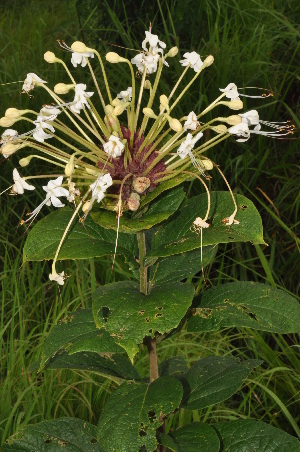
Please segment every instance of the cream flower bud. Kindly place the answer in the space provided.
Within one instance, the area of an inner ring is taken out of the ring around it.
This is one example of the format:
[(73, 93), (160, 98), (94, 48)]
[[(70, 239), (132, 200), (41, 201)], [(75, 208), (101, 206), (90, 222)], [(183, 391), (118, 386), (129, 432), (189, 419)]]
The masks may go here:
[(28, 166), (34, 156), (35, 155), (30, 155), (32, 156), (28, 156), (19, 160), (19, 165), (23, 167), (24, 167)]
[(76, 153), (72, 154), (69, 161), (66, 165), (65, 168), (65, 174), (68, 178), (69, 177), (73, 174), (75, 168), (74, 161)]
[(222, 118), (222, 120), (228, 124), (233, 126), (241, 123), (242, 121), (242, 120), (241, 116), (237, 115), (232, 115), (226, 118)]
[(151, 89), (152, 87), (151, 82), (149, 80), (145, 80), (144, 84), (144, 88), (147, 89)]
[(213, 168), (213, 164), (211, 160), (210, 159), (202, 158), (197, 160), (201, 161), (200, 162), (200, 166), (201, 166), (206, 170), (212, 170)]
[(121, 102), (121, 104), (115, 107), (113, 111), (113, 113), (116, 117), (117, 116), (123, 113), (123, 111), (131, 104), (128, 102)]
[(166, 95), (161, 95), (160, 98), (160, 104), (166, 109), (170, 108), (169, 107), (169, 104), (168, 99)]
[(88, 51), (88, 49), (84, 43), (79, 41), (75, 41), (71, 46), (72, 51), (75, 52), (80, 53), (84, 53)]
[(10, 127), (17, 121), (9, 117), (3, 117), (1, 118), (0, 119), (0, 126), (3, 127)]
[(157, 117), (154, 112), (151, 108), (143, 108), (143, 112), (145, 116), (150, 118), (157, 119)]
[(69, 84), (59, 83), (57, 84), (56, 84), (54, 88), (54, 92), (57, 94), (67, 94), (70, 90), (74, 88), (76, 86), (73, 84)]
[(18, 119), (24, 114), (29, 111), (27, 110), (19, 110), (15, 108), (8, 108), (5, 113), (5, 117), (11, 119)]
[(87, 201), (87, 203), (86, 201), (82, 207), (82, 210), (85, 214), (88, 213), (89, 210), (91, 205), (91, 201)]
[(168, 120), (170, 128), (176, 132), (181, 132), (183, 129), (182, 124), (177, 119), (169, 117)]
[(25, 145), (19, 143), (19, 144), (8, 143), (6, 144), (0, 148), (0, 153), (6, 158), (7, 158), (23, 147), (25, 147)]
[(128, 61), (124, 58), (120, 57), (117, 53), (113, 52), (108, 52), (105, 57), (108, 62), (115, 64), (116, 63), (125, 62)]
[(128, 208), (129, 210), (134, 211), (138, 210), (138, 209), (140, 205), (140, 197), (138, 193), (131, 193), (131, 194), (127, 202)]
[(211, 127), (211, 131), (212, 130), (217, 133), (219, 134), (223, 133), (222, 134), (226, 133), (228, 129), (227, 128), (225, 125), (221, 124), (219, 124), (219, 125)]
[(237, 100), (233, 100), (229, 102), (225, 102), (224, 104), (225, 104), (231, 109), (235, 110), (239, 110), (243, 108), (243, 102), (239, 99), (235, 99)]
[(176, 56), (178, 53), (178, 47), (174, 46), (176, 47), (172, 47), (165, 56), (165, 58), (170, 57), (171, 57), (171, 58)]
[(210, 55), (204, 60), (203, 65), (206, 67), (208, 67), (213, 64), (214, 60), (214, 57), (211, 55)]
[(137, 177), (133, 182), (133, 187), (136, 192), (140, 194), (144, 193), (146, 189), (148, 189), (151, 183), (150, 179), (146, 177)]
[(58, 60), (53, 52), (49, 51), (47, 51), (44, 55), (44, 60), (49, 63), (54, 63), (58, 61)]

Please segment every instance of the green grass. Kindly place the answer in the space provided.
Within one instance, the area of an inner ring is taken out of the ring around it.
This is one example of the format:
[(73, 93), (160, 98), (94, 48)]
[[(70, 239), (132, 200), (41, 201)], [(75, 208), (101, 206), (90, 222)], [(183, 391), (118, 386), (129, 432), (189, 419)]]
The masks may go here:
[[(300, 9), (297, 2), (271, 2), (266, 0), (222, 2), (208, 1), (198, 2), (184, 1), (136, 2), (128, 0), (126, 9), (122, 1), (106, 2), (102, 10), (97, 10), (97, 1), (77, 2), (57, 1), (4, 2), (0, 9), (0, 31), (1, 55), (0, 84), (1, 114), (9, 107), (25, 108), (43, 103), (43, 92), (36, 90), (32, 99), (20, 94), (22, 83), (8, 84), (25, 78), (27, 72), (34, 72), (53, 84), (66, 79), (59, 66), (46, 64), (42, 56), (48, 49), (62, 56), (55, 39), (65, 39), (68, 44), (83, 37), (87, 44), (108, 51), (117, 50), (110, 43), (138, 49), (151, 19), (154, 31), (170, 46), (179, 44), (181, 52), (195, 50), (205, 56), (212, 52), (216, 62), (178, 106), (176, 114), (199, 108), (217, 96), (218, 89), (233, 81), (240, 86), (257, 86), (271, 88), (277, 101), (247, 100), (248, 109), (259, 106), (260, 115), (269, 120), (284, 120), (291, 115), (295, 121), (299, 112), (299, 88), (296, 77), (299, 58), (299, 29), (296, 25)], [(0, 245), (1, 278), (0, 341), (1, 358), (0, 365), (0, 436), (2, 443), (21, 426), (60, 416), (76, 416), (96, 423), (102, 408), (112, 388), (112, 383), (93, 373), (64, 371), (49, 371), (39, 374), (29, 369), (39, 358), (40, 348), (51, 326), (59, 321), (67, 311), (90, 306), (90, 295), (95, 286), (123, 277), (116, 264), (114, 275), (110, 274), (111, 260), (71, 262), (66, 265), (65, 271), (70, 277), (67, 284), (60, 289), (48, 280), (51, 264), (36, 262), (22, 265), (22, 249), (26, 236), (19, 224), (20, 219), (37, 204), (37, 194), (31, 193), (25, 197), (11, 197), (5, 194), (0, 197), (1, 220)], [(255, 137), (245, 144), (236, 143), (234, 139), (212, 150), (209, 156), (220, 165), (236, 192), (244, 194), (254, 201), (263, 218), (265, 242), (270, 246), (259, 248), (246, 244), (220, 246), (216, 259), (206, 271), (206, 284), (213, 285), (236, 280), (250, 280), (267, 283), (293, 293), (298, 290), (299, 242), (295, 237), (299, 207), (296, 151), (298, 140), (274, 140)], [(263, 420), (292, 434), (296, 434), (294, 423), (299, 421), (299, 347), (295, 336), (263, 334), (247, 330), (226, 330), (218, 333), (206, 333), (201, 337), (184, 332), (159, 344), (159, 360), (182, 354), (191, 363), (199, 358), (215, 354), (264, 359), (263, 365), (255, 370), (236, 397), (218, 406), (190, 414), (182, 409), (167, 427), (185, 424), (189, 419), (215, 421), (249, 416)], [(128, 86), (129, 77), (124, 67), (110, 69), (109, 76), (113, 94)], [(1, 160), (1, 191), (10, 184), (13, 161)], [(141, 374), (148, 375), (147, 351), (142, 350), (137, 359)], [(202, 275), (193, 278), (198, 293), (205, 287)], [(224, 189), (221, 179), (214, 173), (211, 188)], [(181, 66), (174, 61), (172, 65), (172, 82), (177, 79)], [(191, 195), (201, 192), (203, 188), (196, 181), (188, 188)], [(169, 93), (169, 81), (162, 84), (162, 93)], [(193, 16), (184, 14), (190, 4), (194, 12)], [(134, 51), (123, 50), (131, 58)]]

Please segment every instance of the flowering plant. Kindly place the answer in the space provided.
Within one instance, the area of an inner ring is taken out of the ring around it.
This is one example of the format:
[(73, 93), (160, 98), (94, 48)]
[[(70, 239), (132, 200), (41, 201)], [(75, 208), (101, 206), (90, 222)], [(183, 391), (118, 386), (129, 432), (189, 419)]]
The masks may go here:
[[(253, 203), (242, 195), (234, 195), (221, 169), (205, 153), (212, 147), (233, 136), (239, 141), (247, 141), (253, 133), (274, 137), (292, 133), (293, 127), (288, 123), (273, 123), (260, 120), (256, 110), (216, 117), (204, 123), (205, 115), (221, 106), (238, 113), (243, 107), (242, 96), (265, 98), (272, 93), (249, 96), (230, 83), (213, 102), (197, 113), (191, 111), (181, 118), (175, 116), (175, 108), (191, 85), (215, 61), (211, 55), (202, 60), (197, 52), (185, 53), (180, 61), (184, 70), (169, 93), (159, 93), (159, 83), (164, 67), (169, 69), (178, 52), (177, 46), (166, 51), (166, 44), (147, 30), (141, 51), (129, 61), (113, 51), (106, 54), (107, 63), (128, 65), (131, 76), (131, 86), (113, 96), (104, 63), (98, 51), (76, 41), (69, 47), (62, 41), (61, 46), (72, 53), (71, 62), (75, 68), (79, 65), (88, 69), (94, 83), (94, 91), (88, 91), (87, 84), (78, 83), (63, 60), (48, 52), (43, 56), (48, 63), (63, 64), (70, 83), (58, 83), (50, 90), (46, 81), (31, 72), (27, 75), (22, 90), (29, 95), (34, 88), (45, 89), (52, 100), (43, 106), (40, 111), (8, 109), (0, 120), (0, 125), (8, 128), (2, 133), (1, 154), (12, 159), (24, 149), (33, 149), (35, 154), (24, 154), (18, 163), (22, 167), (29, 166), (32, 159), (40, 159), (54, 166), (54, 174), (21, 177), (17, 168), (13, 170), (12, 194), (19, 195), (35, 188), (34, 182), (40, 178), (51, 178), (43, 188), (46, 193), (45, 199), (22, 223), (32, 222), (45, 204), (58, 209), (35, 225), (29, 234), (24, 250), (24, 260), (54, 259), (49, 279), (63, 286), (68, 275), (55, 269), (57, 260), (96, 257), (123, 254), (131, 273), (130, 279), (99, 287), (93, 295), (93, 307), (73, 313), (62, 323), (53, 327), (45, 343), (39, 368), (66, 367), (95, 370), (116, 382), (118, 387), (111, 396), (100, 417), (98, 427), (71, 418), (45, 423), (43, 429), (32, 433), (33, 437), (45, 439), (46, 434), (72, 445), (80, 440), (85, 450), (125, 451), (130, 450), (194, 450), (208, 444), (210, 451), (220, 451), (220, 437), (227, 448), (233, 447), (234, 441), (245, 441), (236, 431), (247, 429), (247, 440), (264, 426), (263, 441), (285, 438), (280, 431), (261, 423), (247, 420), (219, 424), (214, 428), (204, 423), (196, 422), (172, 432), (166, 430), (166, 419), (174, 417), (177, 410), (197, 410), (220, 402), (232, 396), (252, 369), (261, 364), (259, 360), (238, 361), (232, 357), (213, 357), (200, 359), (189, 369), (184, 361), (172, 358), (158, 365), (156, 346), (171, 334), (180, 334), (182, 327), (199, 334), (229, 326), (246, 327), (275, 332), (294, 332), (298, 327), (295, 322), (300, 308), (293, 298), (278, 290), (258, 284), (236, 282), (205, 290), (200, 301), (194, 299), (194, 286), (183, 281), (201, 271), (212, 261), (219, 243), (248, 241), (263, 243), (261, 219)], [(148, 347), (150, 380), (146, 383), (135, 367), (135, 356), (144, 347)], [(187, 199), (181, 183), (195, 178), (201, 182), (205, 193)], [(211, 170), (216, 170), (224, 180), (228, 192), (214, 192), (209, 189)], [(23, 135), (10, 128), (23, 119), (34, 127)], [(93, 58), (99, 61), (102, 79), (97, 78), (91, 64)], [(28, 446), (25, 434), (23, 439), (14, 441), (14, 445)], [(289, 313), (283, 322), (279, 312), (283, 310)], [(65, 422), (73, 432), (65, 435)], [(61, 97), (75, 92), (71, 100)], [(271, 131), (261, 130), (261, 125), (267, 126)], [(190, 80), (181, 88), (186, 77)], [(67, 200), (72, 208), (64, 207)]]

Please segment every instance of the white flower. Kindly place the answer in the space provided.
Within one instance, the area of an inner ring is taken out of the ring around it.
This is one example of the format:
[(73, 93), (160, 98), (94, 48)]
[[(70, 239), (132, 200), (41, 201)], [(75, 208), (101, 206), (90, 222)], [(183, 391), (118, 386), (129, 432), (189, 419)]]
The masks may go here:
[(237, 139), (238, 142), (243, 142), (247, 141), (250, 137), (250, 132), (247, 124), (243, 122), (240, 122), (242, 123), (236, 125), (229, 128), (228, 127), (228, 132), (231, 134), (243, 137), (244, 138)]
[(47, 82), (43, 80), (35, 74), (33, 73), (28, 73), (23, 85), (22, 90), (24, 92), (28, 92), (34, 89), (35, 85), (39, 83), (47, 83)]
[(243, 114), (239, 114), (239, 115), (242, 119), (242, 123), (244, 123), (248, 125), (249, 126), (253, 125), (255, 126), (259, 126), (259, 128), (255, 127), (254, 130), (260, 130), (259, 117), (258, 113), (256, 110), (252, 110)]
[(226, 88), (222, 89), (220, 89), (220, 91), (226, 93), (226, 97), (232, 100), (239, 99), (239, 95), (237, 87), (234, 83), (229, 83)]
[(108, 142), (103, 145), (104, 150), (107, 154), (113, 158), (119, 157), (121, 156), (125, 146), (124, 145), (121, 141), (119, 137), (115, 137), (114, 135), (111, 135)]
[(105, 192), (113, 183), (112, 179), (109, 173), (106, 174), (98, 177), (96, 181), (92, 184), (91, 183), (90, 187), (92, 190), (92, 201), (93, 201), (97, 199), (98, 204), (104, 197), (105, 195)]
[(67, 199), (69, 202), (73, 202), (75, 199), (75, 197), (80, 195), (80, 190), (75, 188), (75, 183), (68, 179), (68, 183), (69, 195), (67, 198)]
[(85, 67), (87, 64), (87, 58), (94, 58), (94, 53), (92, 52), (86, 52), (80, 53), (76, 52), (72, 52), (71, 62), (74, 67), (77, 67), (77, 65), (82, 65), (80, 66)]
[(36, 125), (36, 130), (35, 128), (32, 132), (33, 138), (42, 143), (46, 139), (54, 137), (53, 136), (53, 135), (48, 133), (44, 131), (44, 129), (48, 129), (49, 130), (53, 133), (55, 133), (55, 129), (52, 125), (45, 122), (45, 118), (42, 116), (38, 116), (36, 121), (32, 122)]
[(196, 114), (192, 111), (193, 112), (190, 112), (185, 123), (184, 124), (184, 130), (192, 130), (192, 131), (196, 130), (199, 125)]
[(128, 87), (127, 90), (123, 91), (120, 92), (117, 96), (118, 99), (121, 99), (122, 102), (126, 102), (131, 101), (132, 97), (132, 87)]
[(55, 281), (60, 285), (64, 285), (64, 281), (66, 278), (64, 274), (64, 271), (60, 273), (57, 273), (55, 270), (53, 273), (49, 274), (49, 278), (51, 281)]
[(182, 60), (180, 60), (180, 63), (183, 65), (181, 66), (186, 66), (190, 63), (190, 67), (196, 72), (198, 72), (203, 64), (203, 63), (199, 54), (194, 51), (190, 53), (188, 52), (187, 52), (182, 56), (186, 59)]
[(25, 189), (28, 190), (33, 190), (36, 188), (33, 186), (28, 184), (19, 174), (16, 168), (13, 171), (13, 176), (14, 184), (12, 187), (12, 193), (17, 194), (23, 194)]
[(203, 136), (203, 132), (199, 132), (198, 134), (193, 137), (193, 135), (189, 133), (187, 135), (185, 141), (181, 143), (180, 147), (178, 148), (177, 153), (181, 159), (183, 159), (188, 155), (192, 155), (191, 151), (194, 147), (197, 141)]
[(18, 133), (16, 130), (12, 129), (6, 129), (1, 136), (1, 138), (2, 146), (8, 142), (17, 139), (18, 135)]
[(86, 84), (76, 84), (75, 87), (75, 95), (73, 103), (70, 107), (73, 112), (80, 114), (80, 110), (86, 107), (90, 108), (89, 104), (88, 103), (87, 98), (91, 97), (94, 93), (92, 92), (85, 92), (86, 88)]
[(194, 221), (192, 226), (192, 230), (197, 233), (201, 232), (202, 227), (203, 228), (207, 228), (210, 227), (210, 224), (205, 221), (200, 217), (197, 217)]
[[(139, 72), (143, 73), (145, 67), (147, 70), (147, 75), (151, 74), (157, 71), (157, 67), (159, 59), (159, 55), (160, 53), (164, 64), (168, 66), (168, 62), (164, 61), (163, 54), (163, 50), (166, 46), (166, 44), (158, 39), (158, 35), (152, 35), (151, 32), (145, 31), (146, 37), (142, 43), (142, 47), (145, 53), (141, 53), (135, 56), (131, 61), (131, 63), (137, 65)], [(147, 50), (146, 44), (149, 43), (150, 47)]]
[(42, 117), (44, 120), (51, 121), (55, 120), (57, 116), (61, 113), (61, 110), (55, 106), (47, 105), (40, 110), (40, 116), (38, 117)]
[(60, 208), (65, 206), (58, 198), (63, 196), (68, 197), (69, 195), (69, 191), (61, 186), (63, 180), (63, 176), (59, 176), (56, 180), (50, 180), (47, 185), (42, 187), (46, 193), (46, 197), (42, 203), (32, 212), (28, 218), (24, 223), (29, 221), (33, 218), (34, 219), (38, 214), (44, 205), (50, 206), (51, 204), (55, 207)]

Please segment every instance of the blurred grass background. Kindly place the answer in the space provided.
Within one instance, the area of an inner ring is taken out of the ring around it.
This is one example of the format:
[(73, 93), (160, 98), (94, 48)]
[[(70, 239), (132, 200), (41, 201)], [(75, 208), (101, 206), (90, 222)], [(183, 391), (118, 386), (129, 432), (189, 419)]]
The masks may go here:
[[(300, 7), (297, 1), (244, 0), (224, 1), (156, 0), (152, 2), (125, 0), (112, 1), (84, 0), (34, 0), (2, 0), (0, 4), (0, 82), (1, 116), (8, 107), (39, 109), (45, 101), (44, 91), (36, 89), (33, 98), (19, 94), (27, 72), (34, 72), (52, 85), (67, 80), (60, 66), (45, 63), (42, 56), (48, 49), (67, 62), (71, 58), (59, 48), (56, 39), (65, 40), (69, 45), (76, 40), (82, 40), (89, 46), (98, 48), (101, 52), (116, 51), (131, 58), (136, 52), (128, 49), (139, 49), (150, 21), (154, 31), (170, 47), (178, 44), (182, 56), (184, 52), (195, 50), (203, 57), (213, 53), (216, 62), (199, 79), (177, 108), (178, 117), (191, 110), (197, 111), (218, 95), (218, 89), (234, 81), (239, 87), (252, 86), (270, 88), (275, 94), (271, 101), (247, 99), (247, 109), (257, 109), (262, 119), (273, 121), (292, 119), (299, 129), (299, 29)], [(19, 224), (21, 218), (44, 197), (34, 192), (22, 197), (1, 196), (0, 275), (1, 280), (0, 331), (1, 360), (0, 365), (0, 436), (2, 443), (21, 426), (60, 416), (77, 416), (95, 423), (113, 384), (92, 372), (50, 371), (37, 374), (28, 369), (38, 359), (40, 347), (50, 328), (70, 310), (90, 306), (90, 293), (94, 286), (122, 278), (118, 264), (110, 275), (111, 259), (70, 262), (65, 269), (70, 276), (66, 285), (60, 288), (48, 281), (49, 262), (34, 262), (22, 266), (22, 249), (26, 236)], [(216, 259), (206, 271), (206, 282), (213, 285), (238, 280), (250, 280), (264, 282), (294, 294), (299, 291), (299, 240), (296, 236), (299, 206), (299, 131), (293, 139), (277, 140), (256, 136), (243, 145), (230, 139), (210, 151), (209, 157), (220, 165), (235, 192), (248, 196), (257, 206), (263, 219), (265, 240), (269, 246), (260, 247), (249, 244), (232, 244), (220, 247)], [(214, 354), (231, 354), (243, 358), (262, 358), (264, 363), (235, 397), (216, 407), (191, 413), (181, 410), (171, 422), (181, 426), (190, 418), (212, 422), (249, 416), (265, 421), (294, 435), (291, 419), (299, 420), (299, 338), (294, 335), (276, 335), (243, 330), (228, 329), (218, 333), (207, 333), (201, 337), (184, 332), (159, 344), (159, 359), (182, 354), (191, 362), (198, 358)], [(106, 66), (113, 94), (130, 85), (129, 75), (121, 65)], [(182, 69), (176, 57), (161, 86), (161, 93), (168, 93)], [(11, 175), (16, 159), (0, 161), (1, 191), (11, 184)], [(146, 375), (148, 370), (147, 354), (142, 350), (137, 359), (140, 372)], [(196, 181), (186, 187), (190, 196), (202, 192), (202, 187)], [(215, 175), (210, 189), (224, 189), (221, 179)], [(199, 293), (204, 287), (202, 274), (193, 279)], [(78, 68), (77, 72), (85, 78), (85, 71)]]

